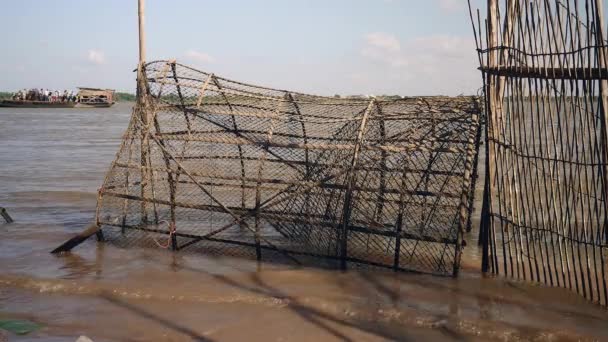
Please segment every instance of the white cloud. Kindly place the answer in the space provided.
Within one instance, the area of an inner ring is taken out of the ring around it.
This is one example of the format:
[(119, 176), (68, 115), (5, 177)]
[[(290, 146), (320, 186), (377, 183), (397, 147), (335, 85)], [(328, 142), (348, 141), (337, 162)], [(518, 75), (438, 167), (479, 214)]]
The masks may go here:
[(400, 42), (394, 35), (381, 32), (370, 33), (365, 35), (365, 39), (368, 44), (373, 47), (383, 49), (389, 51), (399, 51), (401, 48)]
[(401, 44), (397, 38), (397, 37), (391, 34), (379, 32), (375, 32), (364, 35), (365, 44), (361, 51), (361, 53), (364, 57), (382, 64), (388, 64), (395, 67), (408, 65), (408, 61), (401, 52)]
[(363, 38), (364, 43), (360, 51), (361, 56), (376, 64), (376, 72), (384, 78), (403, 85), (403, 89), (409, 88), (431, 94), (469, 92), (474, 91), (479, 81), (479, 75), (476, 69), (478, 66), (473, 38), (450, 35), (437, 35), (425, 36), (401, 42), (398, 38), (393, 35), (384, 33), (380, 35), (365, 34)]
[(87, 60), (92, 63), (98, 65), (105, 64), (106, 60), (105, 59), (105, 55), (102, 51), (94, 49), (90, 49), (87, 53)]
[(461, 8), (466, 4), (466, 0), (438, 0), (440, 9), (444, 11), (449, 12), (455, 11)]
[(364, 34), (365, 45), (361, 51), (361, 53), (364, 57), (382, 64), (388, 64), (394, 67), (396, 67), (408, 65), (409, 62), (401, 51), (401, 44), (397, 38), (397, 37), (391, 34), (379, 32)]
[(201, 52), (194, 50), (189, 50), (185, 53), (185, 57), (186, 57), (191, 60), (200, 63), (206, 63), (204, 64), (211, 63), (212, 63), (216, 60), (212, 56), (206, 53)]
[(72, 71), (76, 73), (84, 73), (90, 71), (87, 68), (80, 65), (72, 65), (71, 68)]

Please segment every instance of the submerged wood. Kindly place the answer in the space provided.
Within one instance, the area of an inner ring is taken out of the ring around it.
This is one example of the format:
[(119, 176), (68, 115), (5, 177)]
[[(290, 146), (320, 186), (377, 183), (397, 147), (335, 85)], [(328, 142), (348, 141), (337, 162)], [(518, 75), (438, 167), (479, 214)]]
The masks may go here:
[(0, 216), (2, 216), (6, 223), (13, 223), (14, 221), (10, 215), (9, 215), (7, 211), (4, 207), (0, 207)]
[(74, 248), (82, 243), (92, 236), (97, 234), (100, 232), (101, 226), (96, 224), (92, 224), (87, 229), (71, 238), (67, 241), (50, 252), (56, 254), (70, 251)]

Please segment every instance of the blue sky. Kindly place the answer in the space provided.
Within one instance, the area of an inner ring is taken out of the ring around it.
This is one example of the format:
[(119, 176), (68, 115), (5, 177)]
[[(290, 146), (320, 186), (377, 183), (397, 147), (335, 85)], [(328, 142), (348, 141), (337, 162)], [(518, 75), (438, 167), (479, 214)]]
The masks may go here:
[[(473, 93), (481, 86), (466, 0), (221, 0), (146, 0), (147, 50), (148, 60), (175, 58), (180, 62), (236, 80), (261, 85), (323, 95), (344, 94), (376, 94), (425, 95)], [(19, 88), (44, 87), (61, 89), (82, 86), (110, 87), (125, 91), (133, 91), (135, 74), (131, 72), (137, 64), (137, 0), (22, 0), (16, 1), (0, 0), (0, 29), (3, 33), (2, 49), (0, 55), (0, 90), (15, 90)], [(484, 1), (475, 0), (475, 6)]]

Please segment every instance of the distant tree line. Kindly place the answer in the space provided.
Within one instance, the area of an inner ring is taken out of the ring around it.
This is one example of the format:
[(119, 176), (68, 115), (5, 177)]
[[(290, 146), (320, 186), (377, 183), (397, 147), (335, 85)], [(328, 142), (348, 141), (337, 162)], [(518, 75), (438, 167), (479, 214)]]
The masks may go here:
[(0, 100), (4, 100), (11, 99), (13, 94), (9, 92), (0, 92)]
[(135, 94), (128, 93), (122, 92), (116, 92), (114, 95), (115, 100), (119, 102), (133, 102), (137, 99), (136, 98)]

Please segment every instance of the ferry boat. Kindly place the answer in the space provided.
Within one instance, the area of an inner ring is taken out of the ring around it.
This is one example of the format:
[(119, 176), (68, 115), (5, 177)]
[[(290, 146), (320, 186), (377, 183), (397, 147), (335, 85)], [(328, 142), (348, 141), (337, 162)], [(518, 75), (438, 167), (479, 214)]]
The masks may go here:
[(78, 100), (76, 106), (76, 107), (81, 108), (94, 108), (111, 107), (115, 103), (114, 96), (115, 90), (111, 89), (90, 88), (86, 87), (79, 87), (77, 96)]
[(71, 102), (67, 101), (63, 102), (59, 101), (54, 102), (48, 101), (41, 101), (19, 100), (2, 100), (0, 103), (0, 107), (26, 108), (73, 108), (78, 104), (75, 102)]

